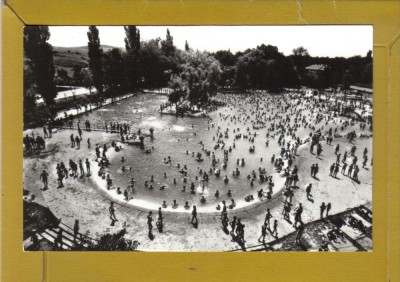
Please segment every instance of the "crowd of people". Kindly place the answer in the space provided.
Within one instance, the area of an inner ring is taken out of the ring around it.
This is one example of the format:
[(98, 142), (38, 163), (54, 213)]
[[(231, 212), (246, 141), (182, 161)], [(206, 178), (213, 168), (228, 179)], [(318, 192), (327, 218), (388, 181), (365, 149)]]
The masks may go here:
[[(205, 140), (198, 141), (201, 151), (176, 152), (192, 156), (193, 163), (180, 163), (170, 156), (165, 156), (164, 163), (169, 166), (163, 174), (166, 179), (170, 169), (174, 168), (179, 172), (181, 179), (170, 179), (172, 186), (182, 183), (181, 192), (194, 195), (200, 193), (200, 198), (194, 198), (192, 205), (187, 200), (181, 207), (192, 210), (191, 224), (198, 226), (197, 207), (216, 202), (215, 210), (220, 211), (223, 230), (229, 230), (232, 240), (243, 246), (245, 242), (245, 225), (235, 216), (229, 221), (228, 211), (238, 207), (234, 197), (241, 197), (246, 202), (270, 200), (277, 191), (282, 191), (282, 217), (274, 219), (268, 207), (261, 229), (260, 243), (265, 241), (268, 232), (273, 238), (278, 238), (278, 221), (286, 220), (297, 230), (304, 228), (302, 200), (313, 203), (317, 200), (312, 193), (312, 183), (307, 183), (304, 187), (306, 198), (294, 201), (294, 194), (301, 189), (299, 184), (304, 183), (299, 170), (305, 170), (304, 162), (299, 159), (300, 149), (302, 157), (312, 161), (311, 170), (311, 178), (318, 182), (321, 161), (325, 159), (331, 146), (335, 147), (334, 152), (336, 160), (329, 167), (330, 176), (337, 179), (339, 172), (359, 183), (359, 169), (356, 141), (358, 137), (371, 136), (372, 125), (370, 121), (342, 118), (327, 110), (333, 105), (328, 105), (329, 101), (321, 101), (315, 98), (305, 99), (295, 95), (286, 95), (278, 96), (258, 94), (250, 95), (246, 94), (228, 95), (219, 94), (213, 99), (220, 101), (214, 109), (222, 109), (214, 119), (207, 117), (208, 129), (214, 146), (207, 146)], [(105, 182), (106, 190), (114, 190), (126, 201), (133, 199), (139, 185), (133, 176), (123, 191), (114, 185), (113, 179), (107, 171), (109, 163), (107, 156), (108, 146), (95, 145), (94, 156), (99, 168), (98, 174)], [(68, 170), (62, 161), (56, 165), (56, 173), (58, 177), (58, 187), (63, 187), (63, 178), (90, 176), (90, 160), (77, 160), (69, 160)], [(126, 123), (106, 123), (104, 126), (107, 133), (117, 133), (123, 136), (131, 133), (130, 125)], [(277, 146), (279, 150), (268, 155), (258, 155), (260, 165), (258, 169), (253, 169), (247, 162), (259, 152), (261, 144), (267, 148)], [(251, 190), (242, 193), (232, 188), (231, 180), (241, 176), (248, 180), (248, 189), (258, 186), (255, 193)], [(27, 152), (42, 144), (43, 137), (25, 136), (24, 141)], [(77, 135), (70, 134), (71, 148), (80, 149), (83, 133), (78, 122)], [(202, 193), (205, 187), (222, 176), (224, 185), (219, 186), (212, 194), (206, 196)], [(240, 143), (245, 143), (248, 148), (248, 153), (237, 159), (231, 157)], [(321, 218), (328, 215), (332, 203), (326, 203), (328, 199), (317, 199), (321, 203), (320, 210)], [(157, 226), (161, 234), (164, 227), (164, 218), (161, 213), (161, 208), (167, 208), (167, 200), (164, 200), (159, 212)], [(156, 185), (152, 174), (140, 188), (153, 190)], [(368, 149), (364, 147), (362, 168), (366, 168), (370, 159)], [(48, 187), (48, 174), (45, 170), (39, 175), (46, 190)], [(150, 235), (152, 232), (152, 212), (150, 210), (147, 220)], [(110, 216), (113, 225), (117, 220), (111, 203)], [(351, 151), (347, 151), (339, 145), (345, 141), (351, 145)], [(110, 147), (119, 152), (123, 147), (113, 142)], [(189, 168), (201, 163), (203, 168), (198, 166), (194, 176)], [(348, 132), (347, 128), (352, 128), (359, 123), (360, 133), (353, 130)], [(49, 131), (44, 128), (44, 138), (51, 138)], [(277, 179), (283, 179), (283, 186), (276, 187)], [(120, 170), (129, 172), (133, 169), (124, 165)], [(180, 203), (175, 199), (171, 205), (177, 209)], [(90, 122), (85, 122), (85, 130), (91, 130)], [(165, 184), (160, 184), (159, 190), (165, 191)], [(263, 159), (271, 159), (270, 164), (264, 163)], [(125, 162), (128, 156), (124, 156), (121, 163)], [(221, 126), (222, 122), (227, 123), (225, 127)], [(228, 173), (228, 167), (234, 169)], [(162, 109), (169, 105), (161, 105)], [(90, 139), (87, 145), (90, 149)], [(229, 199), (230, 204), (225, 203)]]

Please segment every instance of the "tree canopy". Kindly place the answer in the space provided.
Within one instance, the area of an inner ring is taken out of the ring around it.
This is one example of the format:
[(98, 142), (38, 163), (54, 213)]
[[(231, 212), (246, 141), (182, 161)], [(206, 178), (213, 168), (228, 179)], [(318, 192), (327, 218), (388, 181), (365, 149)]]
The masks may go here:
[(94, 86), (100, 94), (103, 93), (103, 87), (104, 81), (102, 65), (103, 52), (100, 43), (99, 31), (96, 26), (89, 26), (89, 31), (87, 32), (88, 40), (88, 48), (89, 64), (89, 68), (91, 72)]
[(47, 42), (50, 37), (49, 27), (45, 26), (26, 26), (24, 29), (24, 53), (27, 59), (26, 62), (27, 66), (32, 72), (33, 77), (32, 84), (28, 85), (27, 83), (23, 84), (27, 94), (32, 87), (37, 87), (37, 92), (40, 93), (43, 99), (50, 109), (54, 106), (54, 100), (57, 94), (55, 82), (55, 71), (53, 59), (53, 50), (51, 45)]

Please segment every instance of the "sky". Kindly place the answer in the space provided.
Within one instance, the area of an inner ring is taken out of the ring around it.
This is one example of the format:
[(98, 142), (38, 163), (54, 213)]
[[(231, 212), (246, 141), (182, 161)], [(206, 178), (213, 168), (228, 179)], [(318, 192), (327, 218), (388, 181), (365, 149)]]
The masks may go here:
[[(180, 49), (184, 49), (186, 39), (190, 47), (195, 50), (214, 52), (220, 50), (226, 50), (230, 49), (233, 53), (255, 47), (262, 44), (277, 46), (280, 52), (286, 55), (292, 54), (292, 49), (302, 46), (306, 48), (311, 56), (328, 57), (349, 57), (357, 55), (365, 56), (368, 50), (372, 50), (373, 42), (373, 27), (369, 25), (327, 25), (325, 26), (138, 26), (143, 41), (159, 37), (165, 40), (167, 27), (174, 39), (174, 44)], [(87, 46), (87, 26), (50, 26), (51, 37), (49, 41), (53, 46), (62, 47)], [(124, 48), (125, 33), (122, 26), (98, 26), (101, 44)]]

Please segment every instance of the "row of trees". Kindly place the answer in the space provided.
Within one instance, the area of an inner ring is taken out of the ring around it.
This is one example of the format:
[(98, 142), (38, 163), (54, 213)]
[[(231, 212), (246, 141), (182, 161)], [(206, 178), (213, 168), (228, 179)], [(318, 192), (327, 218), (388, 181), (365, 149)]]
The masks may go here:
[[(165, 39), (157, 38), (145, 42), (140, 40), (140, 30), (135, 26), (124, 26), (125, 34), (125, 51), (115, 47), (104, 53), (101, 43), (99, 31), (96, 26), (89, 26), (87, 34), (88, 38), (88, 67), (76, 66), (73, 72), (73, 77), (69, 78), (65, 70), (55, 72), (52, 47), (48, 42), (51, 35), (47, 26), (27, 26), (24, 31), (25, 70), (24, 75), (24, 107), (31, 110), (34, 104), (34, 93), (40, 93), (49, 109), (53, 108), (56, 95), (56, 83), (70, 79), (74, 85), (97, 89), (99, 99), (106, 96), (110, 97), (142, 88), (156, 88), (170, 86), (174, 91), (170, 98), (173, 103), (184, 97), (194, 103), (204, 102), (220, 88), (265, 89), (276, 94), (288, 87), (293, 88), (302, 85), (318, 88), (333, 87), (339, 85), (346, 87), (352, 83), (360, 83), (370, 87), (372, 83), (372, 51), (364, 57), (359, 56), (348, 58), (325, 58), (311, 57), (304, 47), (295, 48), (292, 55), (286, 56), (279, 52), (277, 46), (263, 45), (234, 54), (229, 50), (222, 50), (214, 53), (195, 51), (190, 48), (188, 42), (185, 43), (185, 50), (179, 50), (174, 44), (173, 37), (167, 28)], [(306, 67), (313, 64), (323, 64), (328, 67), (316, 77), (311, 75), (306, 71)]]

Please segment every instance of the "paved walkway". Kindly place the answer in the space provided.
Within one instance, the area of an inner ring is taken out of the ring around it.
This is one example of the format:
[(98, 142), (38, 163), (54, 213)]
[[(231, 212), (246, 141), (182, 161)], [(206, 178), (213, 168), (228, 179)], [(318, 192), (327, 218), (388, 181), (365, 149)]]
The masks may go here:
[[(188, 214), (170, 213), (165, 213), (163, 234), (153, 230), (154, 238), (149, 236), (147, 228), (147, 210), (125, 205), (117, 204), (116, 216), (118, 220), (115, 225), (111, 225), (108, 210), (110, 203), (110, 196), (100, 188), (92, 176), (65, 180), (65, 188), (57, 188), (55, 169), (55, 164), (61, 160), (67, 163), (69, 158), (74, 160), (91, 158), (93, 172), (97, 172), (93, 149), (88, 150), (85, 144), (79, 150), (70, 147), (69, 136), (77, 131), (67, 129), (55, 132), (52, 139), (46, 139), (48, 148), (52, 148), (51, 153), (37, 156), (29, 156), (24, 159), (24, 167), (25, 189), (29, 191), (36, 196), (36, 201), (49, 207), (54, 214), (68, 226), (73, 226), (75, 219), (79, 219), (81, 227), (81, 232), (90, 237), (97, 238), (105, 233), (111, 232), (115, 233), (123, 228), (127, 230), (126, 238), (140, 241), (139, 250), (148, 251), (171, 251), (175, 250), (192, 251), (220, 251), (234, 250), (238, 249), (238, 244), (232, 241), (230, 235), (224, 232), (218, 215), (214, 214), (210, 215), (199, 213), (199, 224), (197, 229), (189, 223), (190, 219)], [(372, 201), (372, 176), (369, 165), (366, 169), (361, 169), (359, 175), (361, 182), (357, 183), (349, 177), (339, 174), (338, 178), (329, 177), (329, 165), (336, 161), (335, 146), (325, 146), (323, 158), (319, 160), (320, 168), (317, 180), (310, 176), (310, 166), (315, 160), (315, 155), (310, 154), (307, 146), (299, 151), (294, 164), (298, 164), (301, 187), (294, 192), (293, 207), (303, 202), (303, 222), (316, 221), (319, 217), (319, 206), (323, 201), (332, 203), (332, 214), (342, 212), (349, 208)], [(246, 209), (228, 212), (230, 220), (235, 215), (240, 217), (245, 226), (245, 234), (246, 246), (254, 246), (259, 244), (258, 240), (265, 215), (266, 208), (270, 208), (273, 218), (279, 220), (278, 231), (279, 237), (293, 233), (294, 229), (292, 225), (282, 219), (282, 208), (283, 196), (278, 194), (271, 201)], [(115, 134), (93, 131), (84, 133), (84, 138), (88, 138), (101, 145), (108, 143), (115, 139)], [(48, 170), (50, 177), (49, 189), (42, 192), (39, 174), (42, 169)], [(349, 151), (353, 144), (348, 143), (346, 138), (335, 138), (335, 145), (340, 143), (341, 151)], [(308, 201), (303, 186), (307, 183), (312, 183), (315, 202)], [(372, 149), (372, 139), (357, 139), (355, 144), (360, 148), (367, 147), (370, 153)], [(344, 136), (346, 132), (359, 129), (355, 126), (339, 132)], [(275, 242), (276, 238), (267, 234), (266, 242)], [(319, 247), (311, 245), (308, 249), (313, 249)], [(42, 129), (37, 129), (40, 134)]]

